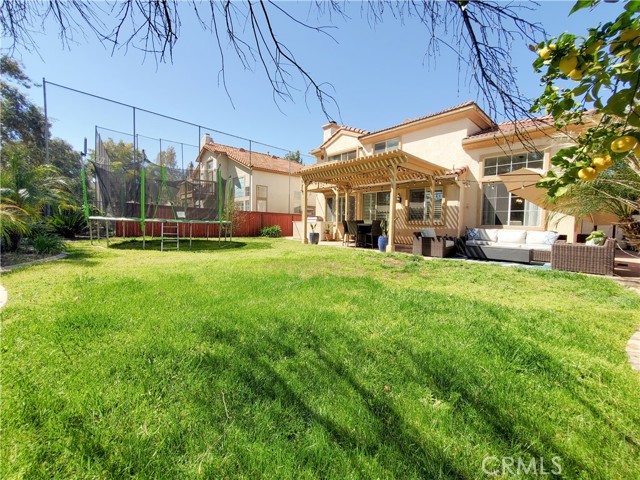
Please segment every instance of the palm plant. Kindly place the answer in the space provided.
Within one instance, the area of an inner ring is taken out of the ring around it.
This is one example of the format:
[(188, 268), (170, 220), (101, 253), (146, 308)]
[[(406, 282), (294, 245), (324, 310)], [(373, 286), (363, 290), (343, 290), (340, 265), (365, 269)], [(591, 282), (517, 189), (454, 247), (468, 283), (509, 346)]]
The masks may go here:
[(585, 219), (597, 212), (609, 213), (618, 219), (618, 224), (631, 244), (636, 248), (640, 247), (640, 222), (635, 221), (633, 217), (640, 209), (640, 175), (626, 163), (619, 162), (610, 169), (601, 173), (593, 182), (580, 182), (570, 185), (566, 193), (554, 199), (547, 198), (545, 207), (554, 211)]
[(39, 221), (47, 207), (66, 207), (70, 205), (71, 198), (67, 188), (66, 180), (55, 167), (48, 165), (36, 165), (29, 161), (29, 151), (24, 145), (13, 145), (4, 148), (2, 170), (0, 174), (0, 199), (2, 215), (2, 222), (1, 235), (7, 249), (11, 251), (16, 249), (21, 238), (28, 233), (31, 226)]

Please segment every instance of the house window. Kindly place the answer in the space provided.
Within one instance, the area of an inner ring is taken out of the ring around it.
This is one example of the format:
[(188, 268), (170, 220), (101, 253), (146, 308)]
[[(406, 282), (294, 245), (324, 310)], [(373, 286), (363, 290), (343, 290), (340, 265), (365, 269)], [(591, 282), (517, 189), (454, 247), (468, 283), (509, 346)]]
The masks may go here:
[(330, 161), (342, 161), (354, 159), (356, 158), (356, 150), (352, 150), (354, 151), (345, 152), (338, 154), (329, 156), (328, 159)]
[(331, 222), (335, 221), (335, 197), (327, 197), (326, 200), (326, 210), (325, 208), (326, 216), (326, 220)]
[(388, 219), (390, 200), (390, 191), (384, 191), (382, 192), (363, 193), (363, 220), (368, 221)]
[(492, 183), (483, 185), (482, 222), (483, 225), (490, 225), (519, 226), (534, 227), (540, 225), (541, 209), (534, 204), (509, 192), (503, 183)]
[(236, 177), (234, 180), (234, 197), (237, 198), (248, 196), (249, 196), (250, 192), (251, 191), (247, 192), (248, 188), (245, 188), (245, 177)]
[(205, 180), (207, 180), (211, 182), (215, 182), (216, 180), (215, 175), (214, 160), (210, 160), (207, 162), (206, 175)]
[(399, 147), (399, 138), (390, 139), (385, 141), (374, 144), (374, 154), (382, 153), (398, 149)]
[[(356, 201), (355, 196), (349, 196), (348, 207), (348, 211), (349, 219), (353, 220), (355, 219)], [(345, 200), (344, 196), (339, 196), (339, 220), (341, 221), (345, 220)]]
[(267, 210), (268, 186), (258, 185), (256, 187), (256, 204), (258, 212), (267, 212)]
[(428, 187), (422, 189), (412, 189), (409, 193), (409, 220), (412, 221), (439, 223), (442, 221), (442, 210), (443, 192), (441, 188), (434, 190), (434, 208), (433, 215), (431, 215), (431, 191)]
[(543, 153), (539, 152), (527, 152), (519, 154), (486, 158), (484, 161), (484, 176), (492, 176), (504, 174), (523, 168), (543, 168)]

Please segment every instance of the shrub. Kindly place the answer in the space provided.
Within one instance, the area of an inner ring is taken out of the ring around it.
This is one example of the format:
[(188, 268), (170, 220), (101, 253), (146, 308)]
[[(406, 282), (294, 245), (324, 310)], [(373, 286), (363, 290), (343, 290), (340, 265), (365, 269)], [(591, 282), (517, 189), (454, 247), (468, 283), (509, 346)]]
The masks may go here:
[(82, 234), (87, 228), (87, 224), (82, 211), (64, 210), (49, 219), (50, 224), (56, 233), (67, 239), (74, 239), (78, 234)]
[(60, 236), (54, 234), (44, 233), (40, 233), (33, 238), (32, 242), (36, 253), (41, 254), (54, 254), (59, 253), (66, 250), (66, 246), (63, 240)]
[(278, 225), (273, 225), (275, 226), (271, 226), (263, 227), (260, 232), (260, 236), (265, 237), (277, 238), (282, 237), (281, 227)]

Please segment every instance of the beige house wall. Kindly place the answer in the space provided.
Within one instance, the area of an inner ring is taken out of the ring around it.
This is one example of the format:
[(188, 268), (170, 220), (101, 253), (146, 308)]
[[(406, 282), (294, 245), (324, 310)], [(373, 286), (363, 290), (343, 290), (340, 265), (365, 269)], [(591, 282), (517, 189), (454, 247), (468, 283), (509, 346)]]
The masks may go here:
[[(413, 232), (429, 226), (436, 227), (439, 235), (463, 236), (466, 228), (481, 227), (482, 187), (484, 183), (500, 181), (498, 177), (483, 177), (483, 163), (485, 158), (503, 155), (510, 153), (515, 154), (528, 151), (523, 144), (517, 143), (510, 146), (498, 145), (490, 138), (476, 144), (470, 143), (464, 144), (463, 140), (481, 129), (470, 119), (457, 116), (436, 121), (417, 127), (412, 125), (365, 137), (362, 144), (351, 134), (338, 134), (325, 148), (326, 157), (358, 148), (362, 148), (361, 155), (372, 155), (375, 143), (399, 137), (399, 148), (408, 153), (440, 166), (445, 170), (466, 166), (468, 171), (456, 182), (435, 186), (443, 189), (443, 223), (434, 225), (422, 222), (408, 222), (409, 191), (413, 188), (429, 188), (429, 182), (420, 182), (399, 185), (398, 189), (401, 199), (400, 203), (395, 202), (396, 214), (396, 243), (411, 244)], [(555, 230), (567, 236), (569, 241), (573, 241), (580, 225), (574, 218), (542, 211), (540, 226), (535, 227), (507, 226), (492, 228), (539, 230)], [(550, 167), (549, 160), (554, 153), (567, 145), (566, 139), (553, 139), (542, 135), (534, 140), (537, 149), (545, 154), (545, 170)], [(325, 194), (317, 194), (316, 213), (326, 219), (326, 197), (335, 196), (332, 191)], [(356, 194), (356, 218), (363, 218), (363, 204), (362, 191)], [(321, 152), (315, 155), (320, 162)], [(343, 232), (340, 224), (337, 231)]]
[[(223, 179), (245, 178), (245, 187), (250, 187), (250, 196), (235, 197), (235, 201), (249, 201), (249, 210), (258, 212), (257, 186), (267, 186), (267, 207), (266, 211), (274, 213), (294, 213), (295, 206), (300, 206), (300, 199), (296, 192), (300, 192), (300, 177), (248, 168), (231, 159), (226, 154), (217, 154), (210, 152), (205, 152), (200, 156), (201, 162), (200, 178), (213, 178), (214, 182), (216, 178), (215, 170), (219, 164), (222, 170)], [(213, 160), (213, 173), (209, 168), (210, 160)]]

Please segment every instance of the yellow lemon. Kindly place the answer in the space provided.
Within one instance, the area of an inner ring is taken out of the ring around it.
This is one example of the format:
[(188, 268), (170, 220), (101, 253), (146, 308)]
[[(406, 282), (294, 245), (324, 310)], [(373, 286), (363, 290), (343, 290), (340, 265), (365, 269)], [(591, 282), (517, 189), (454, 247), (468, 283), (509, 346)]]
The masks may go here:
[(599, 172), (605, 170), (610, 167), (612, 163), (612, 159), (610, 155), (606, 153), (601, 153), (595, 155), (592, 160), (592, 166)]
[(551, 49), (548, 47), (542, 47), (538, 52), (539, 56), (544, 60), (548, 59), (551, 55)]
[(595, 53), (602, 47), (603, 43), (602, 41), (598, 40), (589, 46), (585, 51), (585, 53), (591, 55)]
[(634, 153), (637, 159), (640, 159), (640, 142), (634, 149)]
[(548, 45), (548, 48), (553, 51), (556, 50), (557, 47), (556, 44), (552, 43)]
[(574, 69), (569, 73), (569, 77), (573, 80), (578, 81), (580, 81), (583, 77), (584, 72), (580, 70), (576, 69)]
[(586, 168), (582, 168), (578, 173), (578, 176), (581, 180), (586, 181), (591, 181), (595, 179), (597, 175), (597, 171), (595, 168), (589, 167), (584, 167)]
[(611, 150), (616, 153), (623, 153), (628, 151), (632, 149), (636, 145), (637, 141), (635, 137), (630, 135), (625, 135), (614, 140), (611, 144)]
[(567, 75), (578, 66), (578, 59), (576, 55), (568, 55), (560, 60), (559, 67), (561, 72)]

